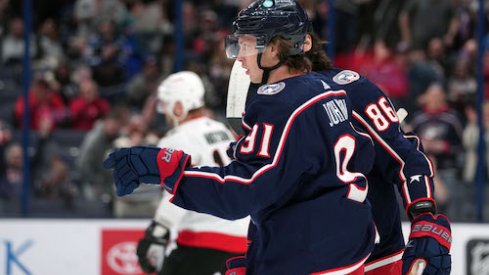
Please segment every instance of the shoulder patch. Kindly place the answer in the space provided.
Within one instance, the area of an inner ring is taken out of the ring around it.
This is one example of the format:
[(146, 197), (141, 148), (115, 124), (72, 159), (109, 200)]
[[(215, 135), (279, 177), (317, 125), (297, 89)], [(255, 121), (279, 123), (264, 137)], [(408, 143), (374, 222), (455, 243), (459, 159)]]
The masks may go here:
[(344, 70), (340, 72), (333, 77), (333, 81), (337, 83), (337, 84), (344, 85), (351, 83), (358, 80), (360, 77), (358, 73), (350, 70)]
[(278, 82), (280, 83), (270, 84), (264, 85), (258, 88), (260, 89), (257, 90), (257, 94), (266, 95), (272, 95), (276, 94), (280, 92), (285, 88), (286, 84), (283, 82)]

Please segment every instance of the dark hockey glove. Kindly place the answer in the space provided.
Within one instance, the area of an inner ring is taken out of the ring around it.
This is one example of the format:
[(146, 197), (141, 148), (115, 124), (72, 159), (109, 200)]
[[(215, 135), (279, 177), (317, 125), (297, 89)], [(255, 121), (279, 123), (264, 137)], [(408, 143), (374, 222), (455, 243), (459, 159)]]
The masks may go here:
[[(432, 275), (449, 275), (451, 270), (451, 257), (449, 253), (452, 241), (450, 223), (447, 217), (439, 214), (435, 216), (431, 213), (423, 213), (413, 219), (411, 226), (411, 231), (407, 245), (403, 255), (403, 275), (417, 274)], [(421, 271), (423, 273), (417, 273)]]
[(138, 258), (138, 262), (142, 270), (146, 273), (154, 273), (160, 270), (162, 266), (164, 258), (165, 249), (168, 244), (170, 235), (168, 229), (162, 225), (154, 221), (153, 220), (149, 227), (146, 229), (145, 234), (143, 239), (139, 240), (136, 253)]
[(164, 186), (167, 191), (173, 194), (181, 179), (184, 170), (190, 163), (190, 156), (186, 154), (182, 151), (169, 148), (162, 148), (138, 146), (129, 148), (122, 148), (112, 152), (104, 162), (105, 169), (113, 169), (113, 175), (115, 182), (117, 195), (121, 196), (132, 193), (134, 189), (138, 187), (140, 183), (157, 184)]

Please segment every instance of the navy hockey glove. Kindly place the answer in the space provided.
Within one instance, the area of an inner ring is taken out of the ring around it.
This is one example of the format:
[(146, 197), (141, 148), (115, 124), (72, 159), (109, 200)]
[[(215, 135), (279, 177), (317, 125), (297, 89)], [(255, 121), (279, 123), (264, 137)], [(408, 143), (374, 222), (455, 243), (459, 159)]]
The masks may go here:
[(169, 148), (162, 148), (138, 146), (129, 148), (122, 148), (112, 152), (104, 162), (105, 169), (113, 169), (113, 175), (115, 182), (117, 195), (121, 196), (132, 193), (134, 189), (138, 187), (140, 183), (157, 184), (164, 186), (167, 191), (173, 194), (181, 179), (184, 170), (190, 162), (190, 156), (186, 154), (182, 151)]
[(141, 268), (144, 272), (149, 274), (154, 273), (160, 270), (162, 266), (164, 258), (165, 249), (168, 244), (170, 235), (168, 229), (162, 225), (154, 221), (152, 222), (145, 232), (144, 238), (139, 240), (136, 253), (138, 258), (138, 262)]
[(418, 274), (430, 275), (449, 275), (451, 270), (451, 257), (449, 253), (452, 241), (450, 223), (447, 217), (439, 214), (435, 216), (431, 213), (425, 213), (416, 217), (412, 222), (409, 240), (403, 255), (403, 275), (413, 274), (419, 268), (418, 264), (425, 265), (424, 271)]

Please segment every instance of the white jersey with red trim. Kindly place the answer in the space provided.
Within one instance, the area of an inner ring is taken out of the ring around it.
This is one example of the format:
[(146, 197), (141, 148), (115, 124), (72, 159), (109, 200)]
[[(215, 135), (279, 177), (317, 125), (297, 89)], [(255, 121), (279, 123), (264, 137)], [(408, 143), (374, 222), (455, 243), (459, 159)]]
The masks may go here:
[[(162, 202), (156, 211), (155, 220), (179, 233), (176, 240), (179, 245), (202, 247), (237, 253), (244, 253), (246, 250), (246, 235), (249, 222), (249, 218), (245, 218), (234, 221), (225, 220), (211, 215), (199, 213), (181, 208), (169, 202), (170, 194), (165, 191)], [(204, 116), (202, 116), (188, 121), (174, 128), (163, 138), (159, 141), (159, 147), (165, 147), (181, 149), (192, 156), (192, 165), (203, 166), (201, 165), (222, 166), (227, 164), (231, 161), (225, 152), (230, 142), (234, 141), (233, 135), (223, 123), (216, 121)]]

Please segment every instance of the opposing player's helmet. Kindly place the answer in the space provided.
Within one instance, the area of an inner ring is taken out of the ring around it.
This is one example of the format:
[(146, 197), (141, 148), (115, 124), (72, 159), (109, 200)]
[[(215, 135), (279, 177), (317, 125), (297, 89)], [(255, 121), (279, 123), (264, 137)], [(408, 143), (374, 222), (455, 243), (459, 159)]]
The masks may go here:
[(302, 53), (306, 34), (311, 29), (311, 23), (305, 11), (299, 4), (292, 0), (259, 0), (254, 2), (240, 12), (233, 23), (234, 30), (232, 35), (229, 35), (226, 39), (226, 53), (229, 58), (236, 58), (240, 50), (238, 40), (240, 36), (247, 35), (251, 35), (256, 37), (256, 47), (258, 52), (262, 52), (267, 44), (276, 36), (280, 36), (286, 39), (292, 40), (293, 46), (290, 50), (289, 55), (294, 55)]
[(158, 106), (157, 110), (161, 113), (168, 115), (172, 115), (174, 106), (177, 101), (181, 101), (184, 111), (183, 117), (190, 111), (204, 106), (204, 95), (205, 91), (204, 86), (200, 78), (196, 73), (188, 71), (184, 71), (172, 74), (162, 81), (158, 88)]

